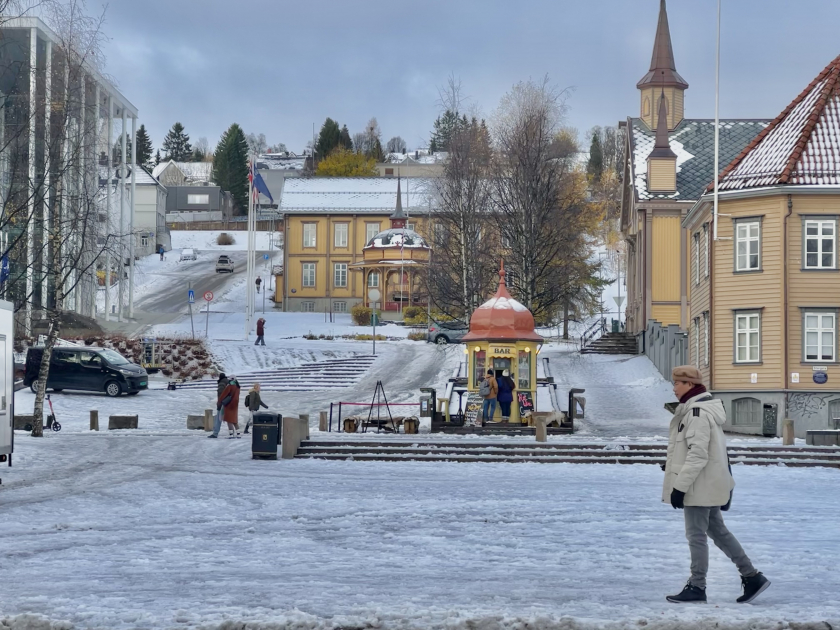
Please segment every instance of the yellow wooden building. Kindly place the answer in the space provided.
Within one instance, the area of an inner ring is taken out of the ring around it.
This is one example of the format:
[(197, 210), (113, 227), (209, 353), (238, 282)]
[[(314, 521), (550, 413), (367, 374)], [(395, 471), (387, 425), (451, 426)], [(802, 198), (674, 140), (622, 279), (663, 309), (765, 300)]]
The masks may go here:
[[(426, 305), (419, 287), (419, 271), (412, 269), (428, 261), (428, 251), (423, 234), (428, 234), (428, 217), (432, 205), (431, 186), (427, 180), (415, 179), (403, 181), (393, 178), (287, 178), (279, 205), (284, 217), (284, 247), (282, 291), (277, 290), (283, 311), (324, 312), (349, 312), (353, 305), (366, 301), (367, 289), (377, 287), (383, 294), (383, 317), (398, 317), (401, 305)], [(422, 247), (392, 247), (389, 239), (389, 247), (366, 247), (378, 237), (383, 242), (382, 232), (392, 228), (392, 217), (395, 213), (412, 242), (423, 241), (425, 256)], [(401, 281), (400, 268), (405, 272)]]
[[(798, 437), (805, 437), (805, 430), (834, 428), (834, 418), (840, 418), (840, 354), (838, 350), (838, 319), (840, 315), (840, 262), (837, 255), (840, 214), (840, 128), (835, 112), (840, 111), (840, 57), (836, 59), (724, 170), (720, 183), (717, 236), (715, 240), (712, 185), (692, 208), (682, 224), (690, 237), (690, 283), (693, 295), (690, 309), (689, 354), (717, 398), (723, 399), (727, 412), (727, 431), (779, 434), (783, 417), (794, 419)], [(777, 422), (764, 422), (765, 410), (777, 412)]]
[[(687, 83), (676, 70), (665, 0), (661, 0), (650, 69), (637, 84), (640, 95), (639, 117), (630, 117), (619, 124), (626, 132), (621, 211), (621, 227), (626, 247), (626, 328), (629, 333), (641, 333), (650, 321), (657, 321), (663, 325), (677, 324), (687, 331), (692, 288), (688, 279), (689, 259), (689, 235), (681, 226), (681, 221), (714, 177), (714, 120), (684, 118)], [(720, 151), (722, 166), (734, 159), (766, 125), (768, 120), (721, 120)]]

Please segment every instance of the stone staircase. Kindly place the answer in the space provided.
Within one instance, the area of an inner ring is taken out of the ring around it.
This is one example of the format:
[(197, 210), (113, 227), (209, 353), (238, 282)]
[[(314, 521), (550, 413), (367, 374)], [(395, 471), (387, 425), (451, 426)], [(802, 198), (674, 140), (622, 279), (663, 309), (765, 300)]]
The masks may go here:
[(622, 332), (620, 333), (606, 333), (582, 349), (580, 354), (607, 354), (611, 355), (626, 354), (638, 354), (638, 350), (636, 338), (628, 333)]
[[(425, 440), (418, 435), (417, 441), (406, 436), (391, 440), (347, 438), (304, 440), (295, 457), (314, 459), (368, 461), (392, 461), (545, 463), (614, 464), (664, 464), (666, 459), (667, 444), (561, 443), (508, 442)], [(840, 448), (821, 447), (796, 447), (751, 445), (747, 446), (730, 446), (728, 450), (731, 463), (749, 465), (782, 465), (798, 467), (827, 467), (840, 468)]]
[[(283, 391), (287, 392), (345, 388), (354, 385), (370, 368), (377, 357), (360, 355), (352, 358), (331, 360), (291, 367), (262, 370), (235, 374), (242, 388), (248, 390), (254, 382), (259, 382), (263, 391)], [(216, 390), (216, 380), (202, 380), (200, 381), (188, 381), (177, 385), (179, 389)]]

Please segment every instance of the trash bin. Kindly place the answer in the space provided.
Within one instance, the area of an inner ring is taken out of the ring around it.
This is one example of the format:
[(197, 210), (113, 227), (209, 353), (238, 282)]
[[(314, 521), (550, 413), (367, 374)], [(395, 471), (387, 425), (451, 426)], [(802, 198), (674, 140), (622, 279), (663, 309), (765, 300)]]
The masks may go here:
[(253, 413), (252, 434), (252, 459), (277, 459), (277, 447), (281, 440), (281, 430), (282, 416), (274, 412), (262, 411)]
[(762, 434), (766, 437), (775, 437), (777, 433), (778, 404), (763, 404), (763, 411)]
[(381, 321), (378, 314), (374, 311), (371, 315), (371, 325), (373, 326), (377, 326), (381, 325)]
[(611, 320), (612, 324), (612, 328), (611, 332), (614, 333), (618, 333), (620, 332), (619, 328), (620, 324), (620, 320), (613, 319)]

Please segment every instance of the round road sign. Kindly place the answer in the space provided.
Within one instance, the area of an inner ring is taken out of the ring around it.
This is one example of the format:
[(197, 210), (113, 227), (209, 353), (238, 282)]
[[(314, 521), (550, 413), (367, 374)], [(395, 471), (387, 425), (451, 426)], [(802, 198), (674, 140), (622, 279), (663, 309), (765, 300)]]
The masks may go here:
[(206, 291), (203, 296), (206, 301), (212, 301), (214, 296), (212, 291)]

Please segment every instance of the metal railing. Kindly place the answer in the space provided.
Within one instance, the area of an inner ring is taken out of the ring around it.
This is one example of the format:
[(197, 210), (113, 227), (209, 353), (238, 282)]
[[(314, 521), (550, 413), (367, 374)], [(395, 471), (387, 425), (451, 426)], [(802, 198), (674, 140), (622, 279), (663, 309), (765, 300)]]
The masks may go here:
[(581, 349), (583, 349), (607, 332), (606, 317), (601, 317), (594, 322), (581, 336)]

